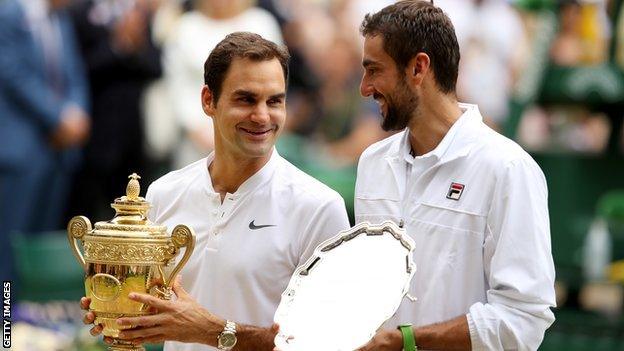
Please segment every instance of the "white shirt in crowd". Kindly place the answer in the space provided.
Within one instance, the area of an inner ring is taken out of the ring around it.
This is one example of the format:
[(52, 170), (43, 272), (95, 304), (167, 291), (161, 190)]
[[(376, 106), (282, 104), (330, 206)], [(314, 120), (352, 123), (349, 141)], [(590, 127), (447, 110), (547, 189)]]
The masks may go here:
[(530, 55), (523, 22), (519, 13), (509, 1), (501, 0), (436, 0), (435, 4), (447, 13), (453, 24), (457, 35), (461, 56), (457, 86), (457, 92), (460, 98), (477, 103), (485, 117), (501, 125), (510, 113), (508, 107), (516, 77), (526, 57)]
[(355, 205), (356, 222), (367, 221), (377, 223), (390, 219), (403, 224), (415, 242), (414, 261), (417, 267), (409, 293), (416, 298), (415, 302), (404, 300), (396, 314), (386, 325), (391, 328), (408, 323), (419, 326), (446, 321), (462, 315), (467, 316), (473, 350), (536, 350), (542, 341), (545, 331), (555, 320), (550, 308), (555, 306), (554, 282), (555, 274), (551, 251), (546, 182), (543, 173), (533, 159), (515, 143), (487, 127), (483, 122), (476, 105), (459, 104), (464, 113), (434, 150), (422, 156), (412, 157), (407, 130), (372, 145), (362, 154), (358, 168)]
[[(235, 193), (226, 195), (222, 204), (219, 194), (213, 189), (208, 167), (214, 158), (214, 153), (180, 170), (169, 173), (153, 183), (149, 188), (146, 197), (153, 206), (148, 216), (153, 222), (167, 226), (170, 231), (176, 224), (185, 224), (193, 228), (197, 237), (195, 250), (181, 273), (183, 287), (206, 309), (223, 318), (239, 323), (268, 327), (272, 325), (275, 311), (294, 270), (312, 255), (317, 245), (341, 231), (350, 227), (343, 200), (336, 192), (294, 167), (273, 150), (272, 158), (264, 167), (242, 184)], [(204, 345), (167, 342), (164, 347), (166, 351), (216, 350)]]

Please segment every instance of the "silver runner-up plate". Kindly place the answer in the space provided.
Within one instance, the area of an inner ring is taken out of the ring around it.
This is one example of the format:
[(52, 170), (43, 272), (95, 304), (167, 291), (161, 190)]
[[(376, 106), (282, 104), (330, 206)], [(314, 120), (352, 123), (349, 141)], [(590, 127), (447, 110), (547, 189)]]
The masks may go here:
[(416, 268), (412, 258), (414, 242), (404, 231), (393, 222), (388, 221), (376, 226), (365, 222), (338, 234), (319, 245), (310, 259), (295, 271), (276, 311), (274, 319), (281, 327), (275, 339), (276, 348), (282, 351), (351, 351), (367, 343), (381, 325), (395, 313), (407, 292)]

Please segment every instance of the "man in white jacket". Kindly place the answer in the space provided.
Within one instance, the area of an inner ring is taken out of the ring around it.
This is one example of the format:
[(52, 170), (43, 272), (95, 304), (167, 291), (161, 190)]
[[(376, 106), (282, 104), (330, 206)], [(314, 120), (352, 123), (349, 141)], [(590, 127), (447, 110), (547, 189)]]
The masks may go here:
[(369, 147), (361, 157), (358, 169), (355, 205), (356, 221), (379, 222), (390, 219), (403, 226), (416, 243), (414, 257), (417, 267), (409, 293), (416, 301), (404, 301), (396, 314), (362, 350), (398, 350), (433, 349), (456, 350), (536, 350), (542, 341), (545, 331), (555, 320), (550, 308), (555, 306), (554, 282), (555, 272), (551, 253), (546, 181), (542, 172), (532, 158), (515, 143), (487, 127), (483, 122), (477, 106), (458, 103), (455, 92), (459, 60), (459, 48), (452, 24), (443, 11), (426, 1), (404, 0), (365, 17), (360, 29), (365, 39), (363, 61), (365, 71), (361, 84), (361, 95), (373, 97), (378, 103), (383, 117), (382, 128), (401, 132)]

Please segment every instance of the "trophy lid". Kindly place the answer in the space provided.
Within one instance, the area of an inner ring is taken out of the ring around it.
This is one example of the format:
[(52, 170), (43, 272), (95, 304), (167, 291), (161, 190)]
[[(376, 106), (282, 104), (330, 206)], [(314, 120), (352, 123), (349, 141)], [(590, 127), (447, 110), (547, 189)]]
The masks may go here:
[(94, 236), (106, 236), (123, 237), (139, 238), (143, 237), (148, 238), (166, 237), (166, 227), (153, 224), (147, 217), (150, 207), (150, 203), (140, 196), (140, 184), (138, 180), (142, 177), (133, 172), (128, 178), (130, 179), (126, 188), (126, 195), (115, 199), (111, 206), (116, 212), (114, 217), (110, 220), (106, 222), (102, 221), (95, 224)]

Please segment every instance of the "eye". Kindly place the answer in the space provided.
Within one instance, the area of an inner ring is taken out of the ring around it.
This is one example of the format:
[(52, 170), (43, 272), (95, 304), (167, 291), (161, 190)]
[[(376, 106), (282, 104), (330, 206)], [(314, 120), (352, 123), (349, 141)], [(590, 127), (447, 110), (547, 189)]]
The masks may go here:
[(271, 99), (267, 101), (268, 105), (273, 106), (278, 106), (282, 104), (283, 103), (283, 99), (279, 98), (275, 99)]
[(237, 99), (237, 101), (248, 104), (252, 104), (256, 102), (255, 101), (252, 97), (246, 96), (242, 96)]

